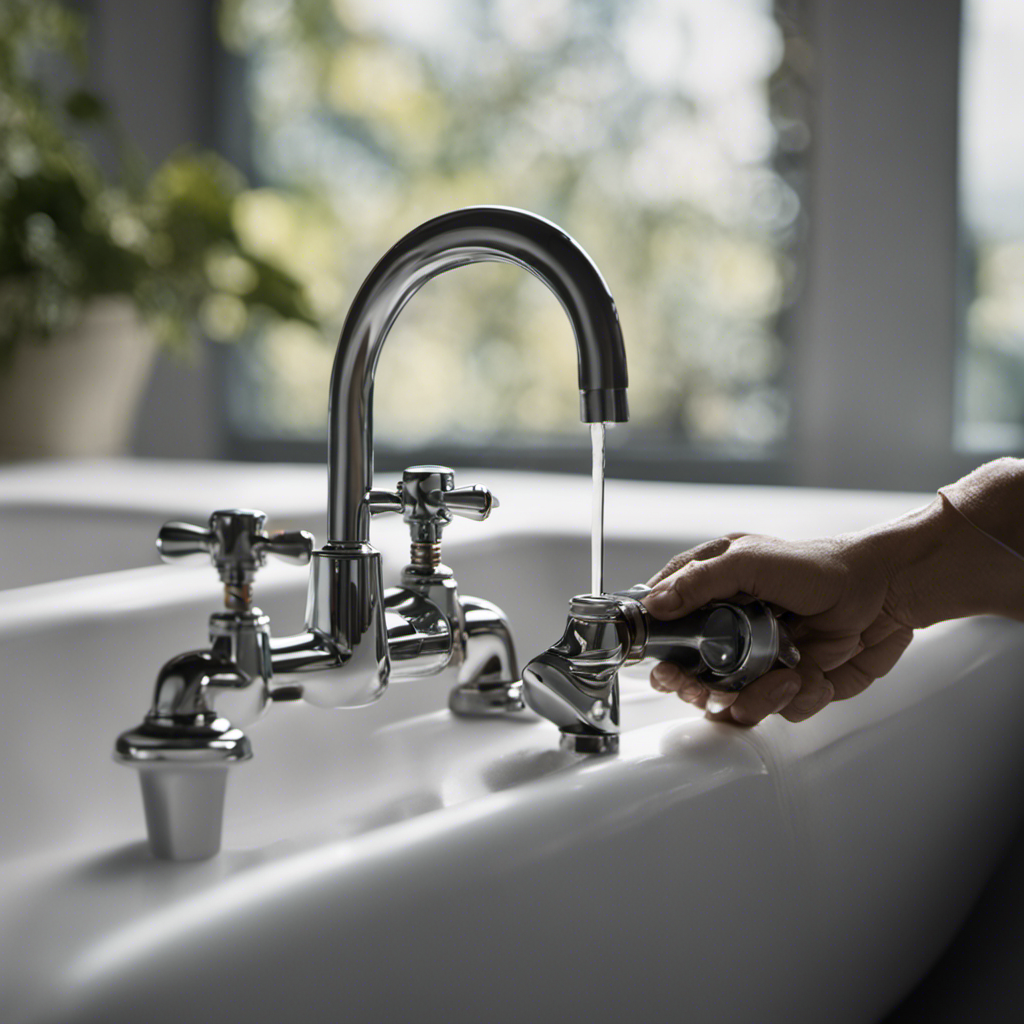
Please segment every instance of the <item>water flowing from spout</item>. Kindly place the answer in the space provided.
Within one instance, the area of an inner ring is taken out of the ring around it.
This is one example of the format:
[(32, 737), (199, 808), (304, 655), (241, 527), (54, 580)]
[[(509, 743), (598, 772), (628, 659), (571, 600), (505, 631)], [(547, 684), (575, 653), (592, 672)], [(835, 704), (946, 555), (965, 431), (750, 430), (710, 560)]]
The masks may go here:
[(591, 594), (603, 594), (604, 552), (603, 542), (604, 538), (605, 455), (606, 424), (602, 422), (591, 423), (592, 463), (592, 526), (591, 549)]

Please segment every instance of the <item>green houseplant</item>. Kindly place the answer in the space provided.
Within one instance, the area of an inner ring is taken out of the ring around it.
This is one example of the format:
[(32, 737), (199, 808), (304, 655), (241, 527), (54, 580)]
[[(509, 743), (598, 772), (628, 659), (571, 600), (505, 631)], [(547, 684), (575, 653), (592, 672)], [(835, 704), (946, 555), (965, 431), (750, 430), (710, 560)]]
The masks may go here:
[[(198, 327), (221, 341), (243, 337), (261, 318), (278, 317), (313, 323), (304, 289), (291, 275), (250, 250), (236, 230), (232, 212), (246, 188), (238, 172), (212, 153), (182, 151), (148, 174), (98, 97), (77, 87), (59, 99), (41, 84), (40, 60), (56, 55), (81, 71), (84, 55), (82, 18), (53, 0), (8, 0), (0, 9), (0, 456), (112, 454), (122, 447), (157, 344), (188, 352)], [(82, 138), (100, 132), (113, 142), (117, 172), (106, 172)], [(115, 393), (102, 395), (107, 380)]]

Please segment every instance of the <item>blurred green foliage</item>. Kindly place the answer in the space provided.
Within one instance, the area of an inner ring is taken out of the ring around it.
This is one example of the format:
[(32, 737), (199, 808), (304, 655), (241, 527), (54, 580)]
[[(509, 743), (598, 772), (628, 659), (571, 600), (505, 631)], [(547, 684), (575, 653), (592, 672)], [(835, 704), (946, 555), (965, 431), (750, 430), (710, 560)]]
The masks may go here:
[[(70, 71), (80, 78), (85, 70), (84, 23), (79, 15), (53, 0), (6, 0), (0, 8), (0, 370), (9, 364), (18, 345), (41, 342), (77, 321), (84, 303), (100, 295), (130, 296), (161, 341), (185, 351), (190, 345), (197, 318), (208, 334), (221, 339), (237, 338), (266, 313), (293, 321), (314, 322), (304, 288), (295, 276), (251, 249), (241, 240), (234, 221), (235, 207), (247, 194), (242, 178), (228, 163), (211, 153), (182, 151), (148, 174), (101, 98), (77, 85), (58, 99), (43, 84), (60, 61), (62, 78)], [(112, 139), (120, 164), (117, 175), (106, 175), (82, 137), (83, 131), (99, 127)]]

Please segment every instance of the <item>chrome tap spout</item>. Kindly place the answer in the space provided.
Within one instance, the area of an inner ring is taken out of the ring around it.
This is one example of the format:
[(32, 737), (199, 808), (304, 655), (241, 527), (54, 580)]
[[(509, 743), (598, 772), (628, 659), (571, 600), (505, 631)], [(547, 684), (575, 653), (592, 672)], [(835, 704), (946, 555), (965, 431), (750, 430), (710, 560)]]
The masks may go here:
[(578, 355), (581, 419), (585, 422), (621, 422), (628, 419), (626, 358), (616, 305), (597, 267), (582, 247), (553, 222), (521, 210), (483, 205), (454, 211), (430, 220), (410, 232), (386, 253), (363, 283), (352, 304), (341, 333), (331, 379), (329, 425), (329, 544), (366, 543), (369, 533), (373, 463), (372, 409), (374, 377), (381, 347), (403, 307), (427, 281), (452, 268), (487, 261), (508, 262), (524, 268), (545, 283), (560, 301), (574, 329)]

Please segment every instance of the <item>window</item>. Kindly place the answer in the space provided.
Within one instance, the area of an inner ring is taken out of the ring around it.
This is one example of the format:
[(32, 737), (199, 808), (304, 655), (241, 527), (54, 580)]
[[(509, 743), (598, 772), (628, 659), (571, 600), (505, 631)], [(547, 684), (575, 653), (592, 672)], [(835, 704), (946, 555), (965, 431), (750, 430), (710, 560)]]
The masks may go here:
[(959, 441), (967, 448), (1019, 450), (1024, 442), (1024, 61), (1024, 6), (1017, 0), (965, 0), (962, 39), (960, 142), (961, 201), (969, 297), (959, 373)]
[[(223, 30), (227, 43), (247, 56), (246, 91), (252, 119), (253, 162), (263, 187), (239, 211), (239, 226), (252, 241), (308, 281), (326, 336), (292, 326), (269, 329), (232, 369), (231, 429), (238, 438), (321, 440), (326, 418), (327, 383), (341, 320), (362, 277), (392, 243), (423, 219), (462, 205), (493, 203), (529, 208), (561, 224), (591, 253), (610, 285), (620, 310), (629, 356), (631, 423), (614, 431), (609, 445), (664, 459), (691, 453), (761, 458), (780, 448), (789, 430), (787, 318), (799, 284), (795, 254), (803, 226), (800, 184), (809, 137), (803, 101), (807, 46), (768, 0), (547, 0), (451, 0), (433, 5), (383, 0), (235, 0), (224, 7)], [(402, 314), (382, 354), (374, 406), (378, 443), (408, 451), (423, 445), (486, 449), (490, 462), (506, 452), (560, 450), (588, 440), (579, 419), (574, 345), (564, 313), (542, 285), (513, 267), (486, 265), (462, 269), (428, 284)]]

